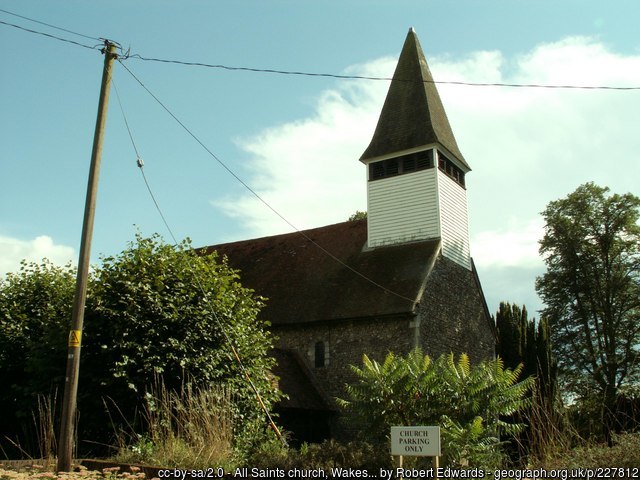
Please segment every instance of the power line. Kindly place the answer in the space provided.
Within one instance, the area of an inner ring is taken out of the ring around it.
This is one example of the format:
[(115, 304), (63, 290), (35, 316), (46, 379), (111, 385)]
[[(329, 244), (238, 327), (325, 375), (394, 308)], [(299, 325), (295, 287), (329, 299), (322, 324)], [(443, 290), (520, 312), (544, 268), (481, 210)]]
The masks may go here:
[[(286, 447), (286, 440), (275, 423), (271, 415), (251, 377), (231, 339), (215, 310), (211, 308), (211, 313), (215, 322), (217, 323), (226, 342), (229, 346), (233, 355), (233, 360), (235, 360), (254, 393), (273, 430)], [(144, 171), (144, 163), (140, 156), (133, 137), (118, 91), (114, 83), (114, 88), (127, 131), (137, 158), (137, 165), (141, 173), (148, 191), (158, 212), (162, 219), (174, 242), (174, 245), (179, 248), (179, 244), (159, 205), (148, 181)], [(208, 303), (209, 296), (194, 268), (188, 253), (189, 252), (185, 252), (187, 266), (203, 297), (203, 302)]]
[[(277, 69), (236, 66), (189, 61), (148, 57), (137, 54), (127, 53), (120, 56), (122, 60), (132, 58), (144, 61), (195, 67), (200, 67), (233, 71), (238, 71), (281, 75), (356, 80), (385, 81), (392, 81), (392, 77), (337, 74), (318, 72), (292, 71)], [(546, 84), (529, 83), (525, 84), (501, 82), (480, 82), (433, 80), (423, 80), (424, 83), (431, 83), (441, 85), (451, 85), (479, 87), (526, 88), (549, 89), (598, 90), (621, 91), (629, 91), (640, 90), (640, 86), (616, 86), (592, 85)], [(4, 21), (0, 21), (0, 23), (31, 33), (40, 35), (91, 49), (98, 49), (100, 46), (91, 46), (43, 32), (34, 30)], [(105, 39), (87, 35), (14, 13), (1, 8), (0, 11), (17, 17), (89, 39), (96, 40), (101, 42)], [(416, 80), (405, 80), (412, 82)], [(122, 47), (118, 47), (122, 52)]]
[[(145, 61), (186, 66), (192, 66), (233, 71), (241, 71), (255, 73), (262, 73), (295, 76), (318, 77), (341, 79), (383, 81), (392, 81), (393, 77), (366, 76), (312, 72), (294, 71), (236, 66), (232, 66), (217, 64), (145, 57), (138, 54), (126, 55), (123, 59), (133, 58)], [(493, 82), (438, 81), (432, 80), (423, 80), (423, 83), (430, 83), (442, 85), (454, 85), (480, 87), (500, 87), (523, 88), (560, 89), (605, 90), (623, 91), (636, 90), (640, 90), (640, 86), (631, 86), (627, 87), (613, 86), (581, 85), (525, 84)], [(416, 80), (405, 80), (409, 82), (413, 82)]]
[[(263, 198), (245, 182), (218, 157), (181, 121), (167, 108), (121, 60), (128, 58), (138, 58), (142, 60), (152, 60), (170, 63), (184, 63), (186, 62), (167, 61), (156, 59), (150, 59), (136, 55), (126, 54), (118, 60), (125, 69), (162, 108), (215, 160), (231, 175), (253, 195), (261, 202), (295, 231), (335, 261), (365, 280), (386, 292), (415, 304), (415, 300), (395, 292), (369, 278), (345, 263), (329, 251), (316, 242), (303, 231), (299, 229)], [(302, 72), (290, 72), (275, 70), (269, 70), (253, 69), (245, 67), (236, 67), (216, 66), (204, 64), (192, 64), (197, 65), (247, 71), (277, 73), (295, 75), (318, 76), (331, 76), (337, 78), (353, 78), (378, 80), (383, 78), (348, 76), (325, 74), (314, 74)], [(154, 202), (175, 242), (177, 242), (150, 188), (143, 170), (143, 162), (139, 155), (125, 116), (125, 123), (137, 157), (138, 164), (140, 168), (145, 182)], [(0, 21), (0, 23), (12, 26), (28, 32), (41, 35), (96, 50), (98, 46), (91, 47), (77, 42), (5, 22)], [(66, 30), (54, 26), (0, 9), (0, 11), (56, 28)], [(116, 89), (116, 94), (120, 100)], [(74, 34), (78, 33), (69, 31)]]
[[(286, 445), (286, 441), (274, 421), (248, 371), (241, 359), (234, 345), (226, 331), (219, 317), (213, 308), (211, 312), (233, 354), (233, 357), (239, 366), (242, 373), (254, 392), (260, 405), (278, 438)], [(137, 158), (137, 163), (148, 191), (153, 201), (156, 208), (160, 215), (176, 246), (178, 246), (177, 240), (152, 190), (144, 171), (144, 163), (139, 154), (132, 132), (125, 114), (119, 93), (113, 81), (114, 88), (118, 101), (131, 142)], [(66, 39), (45, 33), (29, 29), (16, 25), (0, 21), (0, 23), (8, 25), (28, 32), (37, 34), (85, 47), (93, 49), (98, 47), (90, 47), (71, 40)], [(208, 295), (194, 269), (189, 257), (187, 255), (187, 265), (197, 285), (203, 296), (204, 301), (208, 303)], [(31, 19), (0, 9), (0, 11), (14, 15), (49, 26), (53, 28), (58, 28), (51, 25)], [(94, 38), (59, 28), (62, 30), (89, 38)]]
[(54, 39), (60, 41), (72, 44), (89, 49), (94, 50), (100, 49), (103, 47), (103, 43), (96, 45), (92, 46), (80, 43), (73, 40), (68, 39), (47, 33), (31, 29), (24, 27), (8, 22), (0, 20), (0, 24), (3, 24), (9, 26), (31, 33)]
[(144, 170), (144, 162), (140, 155), (135, 142), (126, 116), (124, 110), (118, 90), (116, 87), (115, 82), (113, 82), (114, 89), (130, 140), (136, 155), (136, 162), (150, 196), (157, 210), (175, 245), (178, 245), (178, 241), (171, 228), (151, 188)]
[(94, 40), (100, 41), (100, 38), (90, 36), (80, 33), (64, 28), (60, 27), (38, 20), (21, 15), (15, 13), (4, 9), (0, 8), (0, 12), (3, 12), (13, 16), (37, 23), (55, 29), (76, 35), (82, 37), (89, 39)]
[(244, 181), (203, 143), (181, 120), (176, 117), (171, 111), (157, 96), (153, 94), (139, 78), (121, 61), (119, 60), (121, 64), (125, 69), (156, 102), (216, 161), (246, 189), (264, 205), (294, 230), (312, 244), (332, 259), (340, 264), (356, 275), (387, 293), (396, 296), (413, 304), (415, 300), (393, 291), (370, 278), (360, 272), (344, 262), (322, 246), (297, 227)]

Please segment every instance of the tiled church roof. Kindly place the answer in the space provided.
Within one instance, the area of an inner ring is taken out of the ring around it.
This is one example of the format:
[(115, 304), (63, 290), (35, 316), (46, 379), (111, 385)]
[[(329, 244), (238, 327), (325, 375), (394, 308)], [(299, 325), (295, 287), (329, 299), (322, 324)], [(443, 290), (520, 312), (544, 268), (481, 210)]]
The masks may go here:
[(466, 167), (470, 169), (459, 149), (421, 47), (415, 32), (411, 29), (407, 36), (374, 134), (370, 144), (361, 157), (362, 161), (426, 145), (440, 143)]
[(367, 226), (366, 219), (341, 223), (304, 231), (305, 235), (364, 276), (412, 301), (387, 292), (352, 271), (329, 256), (298, 232), (224, 244), (200, 249), (201, 254), (217, 250), (220, 255), (226, 255), (232, 267), (240, 270), (240, 282), (269, 299), (261, 316), (275, 325), (280, 325), (408, 313), (412, 313), (426, 279), (430, 259), (439, 252), (439, 239), (366, 250)]

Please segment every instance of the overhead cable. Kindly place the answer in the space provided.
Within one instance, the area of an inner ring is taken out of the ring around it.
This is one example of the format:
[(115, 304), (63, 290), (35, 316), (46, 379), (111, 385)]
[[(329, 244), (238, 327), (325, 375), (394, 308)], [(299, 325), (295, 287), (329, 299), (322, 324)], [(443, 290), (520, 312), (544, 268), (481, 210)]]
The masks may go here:
[[(259, 403), (269, 422), (270, 426), (280, 441), (286, 446), (286, 440), (275, 423), (272, 416), (263, 400), (259, 390), (254, 383), (249, 372), (239, 354), (215, 309), (211, 308), (211, 313), (233, 355), (232, 360), (235, 360), (254, 393)], [(142, 175), (144, 182), (156, 208), (172, 238), (175, 246), (179, 248), (179, 244), (152, 190), (144, 171), (144, 163), (140, 156), (117, 89), (114, 82), (113, 85), (127, 131), (137, 158), (136, 162)], [(209, 296), (202, 283), (193, 266), (188, 253), (185, 258), (187, 266), (199, 290), (203, 297), (204, 302), (208, 302)]]
[[(138, 54), (126, 55), (123, 60), (131, 58), (152, 62), (219, 69), (231, 71), (243, 71), (247, 72), (312, 77), (323, 77), (327, 78), (361, 80), (384, 81), (392, 81), (393, 77), (367, 76), (311, 72), (293, 71), (225, 65), (186, 61), (144, 57)], [(611, 90), (625, 91), (632, 90), (640, 90), (640, 86), (630, 86), (626, 87), (616, 86), (578, 85), (527, 84), (492, 82), (479, 82), (428, 80), (423, 80), (423, 83), (430, 83), (444, 85), (456, 85), (478, 87), (501, 87), (524, 88), (559, 89)], [(405, 80), (408, 82), (415, 82), (415, 80)]]
[(100, 41), (101, 39), (96, 37), (90, 36), (67, 29), (38, 20), (31, 18), (0, 8), (0, 12), (3, 12), (13, 16), (27, 20), (36, 23), (55, 29), (76, 35), (88, 39)]
[(159, 214), (175, 245), (178, 246), (178, 241), (171, 228), (151, 188), (144, 169), (144, 162), (140, 155), (135, 142), (126, 116), (124, 110), (119, 94), (114, 81), (113, 83), (114, 89), (127, 131), (133, 148), (136, 155), (136, 162), (150, 196)]
[(274, 207), (244, 181), (197, 137), (162, 101), (146, 87), (146, 86), (119, 58), (120, 63), (135, 80), (198, 144), (215, 160), (246, 189), (264, 205), (296, 232), (328, 256), (358, 276), (385, 292), (400, 298), (409, 302), (415, 304), (416, 300), (393, 291), (370, 278), (360, 272), (344, 262), (328, 250), (314, 240), (302, 230), (298, 228)]
[[(146, 57), (139, 54), (123, 53), (119, 56), (124, 60), (131, 58), (149, 62), (153, 62), (186, 66), (237, 71), (294, 76), (329, 78), (354, 80), (391, 81), (393, 77), (355, 75), (339, 74), (316, 72), (312, 72), (240, 66), (232, 66), (221, 64), (213, 64), (201, 62)], [(453, 85), (477, 87), (533, 88), (542, 89), (604, 90), (615, 91), (629, 91), (640, 90), (640, 86), (575, 85), (563, 84), (514, 83), (500, 82), (480, 82), (436, 80), (423, 80), (424, 83), (431, 83), (441, 85)], [(54, 35), (20, 26), (9, 22), (0, 21), (0, 23), (9, 26), (29, 32), (90, 49), (99, 49), (102, 44), (94, 46), (84, 44)], [(0, 12), (5, 13), (59, 30), (86, 38), (103, 42), (103, 38), (90, 36), (21, 15), (0, 8)]]
[(3, 24), (9, 26), (31, 33), (54, 39), (60, 41), (72, 44), (89, 49), (96, 50), (103, 48), (103, 43), (96, 45), (92, 46), (80, 43), (73, 40), (68, 39), (51, 34), (31, 29), (11, 23), (0, 20), (0, 24)]

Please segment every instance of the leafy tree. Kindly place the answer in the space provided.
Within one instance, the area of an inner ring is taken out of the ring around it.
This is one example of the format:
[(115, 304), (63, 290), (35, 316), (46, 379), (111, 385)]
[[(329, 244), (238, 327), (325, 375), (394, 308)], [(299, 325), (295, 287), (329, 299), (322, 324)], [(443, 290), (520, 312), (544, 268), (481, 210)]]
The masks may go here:
[(456, 362), (452, 354), (433, 360), (416, 348), (404, 358), (390, 353), (381, 364), (363, 356), (363, 367), (351, 366), (358, 382), (346, 386), (348, 399), (342, 399), (338, 402), (353, 413), (370, 438), (376, 438), (380, 441), (388, 436), (392, 425), (441, 425), (445, 462), (451, 465), (460, 465), (464, 459), (473, 465), (494, 466), (501, 459), (498, 448), (500, 433), (512, 435), (520, 431), (524, 425), (509, 422), (505, 417), (520, 410), (529, 403), (525, 395), (532, 385), (532, 378), (517, 382), (521, 366), (512, 371), (504, 368), (501, 359), (486, 361), (472, 367), (467, 356), (462, 354)]
[(546, 305), (543, 314), (549, 321), (554, 352), (557, 358), (562, 379), (571, 394), (580, 396), (582, 392), (596, 390), (600, 399), (604, 436), (609, 440), (611, 430), (615, 428), (616, 401), (620, 387), (635, 384), (640, 378), (640, 229), (638, 222), (640, 211), (640, 198), (630, 194), (609, 194), (609, 189), (587, 182), (565, 198), (551, 202), (543, 213), (546, 225), (540, 248), (548, 271), (536, 281), (536, 289)]
[(37, 408), (37, 395), (49, 395), (53, 398), (63, 389), (66, 361), (66, 345), (75, 285), (75, 271), (70, 266), (58, 267), (44, 259), (40, 264), (23, 261), (17, 273), (8, 273), (5, 279), (0, 278), (0, 377), (2, 386), (0, 392), (0, 430), (3, 434), (1, 440), (22, 438), (22, 448), (29, 450), (34, 447), (32, 433), (28, 430), (32, 424), (32, 414)]
[[(101, 265), (93, 269), (85, 315), (78, 396), (79, 425), (78, 434), (80, 451), (85, 453), (100, 444), (108, 444), (115, 428), (121, 423), (136, 426), (136, 412), (141, 412), (146, 394), (160, 378), (167, 389), (179, 391), (185, 385), (196, 388), (224, 384), (232, 393), (237, 437), (250, 438), (265, 427), (263, 413), (246, 379), (247, 373), (269, 407), (280, 397), (269, 374), (273, 361), (267, 354), (273, 343), (265, 321), (258, 319), (263, 300), (239, 283), (239, 274), (215, 254), (200, 256), (193, 251), (188, 240), (176, 247), (162, 243), (158, 237), (137, 238), (117, 256), (103, 258)], [(62, 391), (66, 365), (67, 343), (75, 285), (75, 271), (70, 267), (55, 267), (45, 260), (41, 265), (23, 263), (20, 272), (0, 281), (0, 430), (4, 436), (25, 438), (24, 427), (33, 424), (32, 415), (37, 407), (37, 395)], [(243, 363), (244, 369), (240, 368), (231, 349), (233, 344)]]
[(355, 221), (365, 219), (367, 218), (367, 212), (365, 211), (361, 211), (357, 210), (356, 212), (351, 215), (348, 219), (348, 221)]
[[(252, 422), (263, 425), (263, 415), (256, 398), (246, 379), (247, 373), (269, 407), (278, 397), (278, 392), (272, 387), (269, 371), (274, 361), (266, 354), (273, 344), (265, 322), (257, 318), (263, 301), (239, 283), (239, 274), (214, 253), (202, 256), (195, 253), (187, 240), (177, 247), (161, 242), (158, 237), (144, 238), (138, 235), (133, 243), (117, 256), (104, 258), (92, 281), (83, 341), (83, 362), (79, 391), (83, 393), (79, 403), (95, 413), (101, 407), (95, 403), (102, 397), (110, 397), (125, 417), (130, 418), (142, 402), (143, 395), (160, 376), (167, 390), (178, 390), (187, 382), (192, 385), (224, 384), (234, 392), (236, 422), (242, 421), (244, 430), (248, 431)], [(231, 348), (232, 344), (240, 355), (244, 369), (239, 367)], [(100, 426), (88, 424), (89, 429)]]

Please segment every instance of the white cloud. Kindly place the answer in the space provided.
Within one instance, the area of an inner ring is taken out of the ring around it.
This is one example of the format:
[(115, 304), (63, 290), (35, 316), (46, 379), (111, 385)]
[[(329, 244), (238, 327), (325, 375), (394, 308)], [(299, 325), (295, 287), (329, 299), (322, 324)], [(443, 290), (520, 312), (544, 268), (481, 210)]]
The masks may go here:
[(37, 237), (32, 240), (22, 240), (5, 236), (0, 236), (0, 275), (10, 272), (19, 271), (20, 261), (24, 259), (31, 262), (39, 262), (45, 257), (55, 264), (62, 265), (75, 260), (74, 248), (63, 245), (56, 245), (51, 237), (43, 235)]
[[(439, 89), (461, 149), (474, 170), (469, 176), (469, 189), (472, 231), (497, 230), (503, 226), (505, 219), (517, 217), (525, 221), (538, 215), (549, 201), (564, 196), (581, 184), (591, 180), (611, 187), (613, 191), (632, 191), (637, 188), (637, 179), (640, 175), (640, 141), (634, 126), (640, 99), (634, 92), (528, 88), (464, 87), (441, 85)], [(614, 54), (592, 39), (575, 37), (539, 46), (530, 52), (508, 61), (499, 54), (487, 55), (481, 51), (462, 61), (435, 59), (433, 70), (438, 72), (437, 78), (473, 81), (498, 81), (507, 83), (589, 85), (636, 85), (640, 74), (640, 56), (628, 57)], [(471, 74), (481, 57), (492, 66), (478, 67), (478, 76)], [(505, 72), (498, 76), (480, 73), (497, 69)], [(467, 77), (460, 76), (460, 71), (469, 72)]]
[(543, 308), (543, 304), (535, 293), (535, 279), (544, 273), (544, 267), (509, 266), (496, 265), (489, 267), (478, 266), (478, 272), (483, 288), (490, 313), (494, 314), (498, 309), (500, 302), (507, 302), (521, 306), (525, 305), (530, 313), (534, 316), (539, 317), (539, 313)]
[(534, 313), (542, 309), (543, 305), (535, 293), (535, 278), (544, 273), (545, 268), (542, 260), (538, 253), (539, 241), (544, 234), (544, 223), (541, 218), (537, 217), (526, 222), (514, 218), (509, 220), (504, 228), (495, 231), (485, 230), (478, 233), (471, 238), (472, 255), (477, 266), (489, 308), (492, 313), (496, 311), (500, 302), (504, 301), (521, 305), (526, 305), (530, 312)]
[(478, 233), (471, 240), (472, 252), (476, 265), (485, 267), (498, 266), (515, 266), (538, 267), (542, 265), (542, 261), (538, 253), (539, 246), (538, 242), (544, 234), (544, 223), (541, 218), (535, 218), (524, 224), (517, 220), (510, 221), (504, 229), (496, 231), (485, 230)]
[[(537, 243), (541, 233), (540, 213), (549, 201), (565, 196), (587, 180), (611, 187), (612, 192), (637, 192), (640, 175), (640, 136), (636, 135), (640, 96), (635, 92), (533, 88), (486, 87), (439, 84), (438, 88), (459, 145), (473, 171), (467, 177), (473, 255), (490, 281), (483, 280), (485, 291), (510, 288), (496, 273), (500, 271), (539, 272), (543, 265), (537, 259)], [(319, 96), (313, 116), (264, 130), (260, 135), (239, 140), (240, 146), (251, 154), (249, 183), (269, 204), (300, 229), (346, 220), (353, 211), (366, 209), (365, 172), (358, 159), (370, 141), (388, 86), (388, 82), (346, 81)], [(570, 85), (637, 85), (640, 74), (640, 56), (618, 55), (593, 38), (572, 37), (540, 45), (512, 59), (497, 51), (473, 52), (462, 58), (443, 56), (427, 59), (436, 81)], [(248, 237), (292, 230), (250, 194), (234, 198), (216, 199), (214, 203), (246, 225)], [(351, 74), (390, 76), (397, 60), (386, 58), (349, 68)], [(494, 293), (495, 297), (510, 301), (508, 291)], [(531, 278), (529, 289), (532, 304), (537, 302)]]
[[(357, 210), (366, 210), (366, 188), (364, 167), (358, 160), (371, 137), (388, 82), (347, 82), (336, 89), (325, 91), (318, 99), (315, 114), (310, 118), (270, 128), (255, 137), (237, 140), (241, 147), (252, 155), (250, 166), (252, 188), (272, 207), (298, 229), (302, 229), (344, 221)], [(280, 219), (252, 194), (246, 194), (238, 198), (217, 199), (212, 203), (229, 215), (242, 221), (251, 236), (267, 235), (291, 230), (290, 226)], [(384, 59), (359, 67), (351, 67), (361, 74), (391, 74), (395, 64), (394, 59)]]

